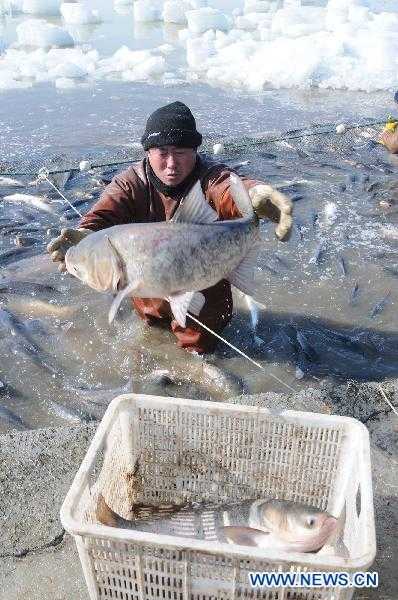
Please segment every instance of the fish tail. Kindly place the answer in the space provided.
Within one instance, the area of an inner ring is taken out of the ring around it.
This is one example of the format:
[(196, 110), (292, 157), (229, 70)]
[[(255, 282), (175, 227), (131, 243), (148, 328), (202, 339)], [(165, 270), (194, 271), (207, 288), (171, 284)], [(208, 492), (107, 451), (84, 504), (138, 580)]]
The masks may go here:
[(105, 501), (104, 497), (100, 493), (98, 500), (96, 511), (96, 516), (98, 521), (104, 525), (112, 527), (117, 527), (128, 528), (132, 525), (130, 522), (124, 519), (110, 508)]

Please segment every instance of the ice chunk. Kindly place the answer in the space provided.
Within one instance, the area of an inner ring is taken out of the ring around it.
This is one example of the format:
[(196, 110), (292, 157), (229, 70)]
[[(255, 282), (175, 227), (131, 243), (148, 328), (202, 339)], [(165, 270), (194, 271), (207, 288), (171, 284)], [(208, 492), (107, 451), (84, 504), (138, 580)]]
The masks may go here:
[(124, 71), (122, 74), (122, 79), (126, 81), (143, 81), (157, 77), (161, 75), (165, 72), (166, 68), (166, 64), (164, 58), (160, 56), (151, 56), (144, 61), (139, 63), (131, 70)]
[(82, 68), (75, 64), (70, 62), (65, 62), (67, 63), (62, 63), (58, 65), (53, 69), (51, 73), (54, 77), (57, 78), (77, 79), (85, 77), (87, 75), (87, 71), (82, 69)]
[(207, 62), (210, 57), (214, 54), (215, 50), (215, 46), (214, 41), (210, 40), (205, 41), (204, 39), (200, 38), (193, 38), (187, 40), (187, 62), (190, 67), (195, 70), (203, 70), (207, 68)]
[(230, 22), (226, 15), (221, 12), (220, 10), (209, 7), (205, 7), (197, 10), (187, 11), (188, 29), (193, 33), (200, 34), (210, 29), (216, 29), (226, 31), (230, 28)]
[(55, 87), (59, 89), (70, 89), (75, 87), (75, 81), (74, 79), (66, 78), (59, 78), (55, 80)]
[(128, 47), (124, 46), (117, 50), (113, 56), (109, 58), (100, 60), (95, 74), (97, 78), (109, 77), (117, 75), (126, 81), (133, 81), (150, 79), (162, 75), (167, 69), (166, 61), (163, 56), (155, 55), (153, 51), (149, 50), (130, 50)]
[(19, 43), (21, 45), (40, 47), (44, 48), (54, 46), (62, 47), (73, 46), (74, 42), (73, 39), (68, 32), (61, 28), (48, 23), (44, 20), (36, 19), (29, 19), (19, 24), (16, 29)]
[(40, 16), (60, 15), (60, 8), (61, 0), (23, 0), (22, 8), (22, 12), (28, 14)]
[(325, 25), (325, 9), (317, 7), (303, 7), (299, 8), (291, 6), (277, 11), (274, 16), (271, 28), (272, 32), (275, 36), (279, 35), (281, 36), (298, 37), (319, 31), (324, 29)]
[(257, 29), (264, 28), (271, 25), (272, 20), (272, 16), (268, 13), (246, 13), (245, 15), (236, 17), (235, 26), (239, 29), (247, 30), (249, 31)]
[(0, 89), (6, 90), (11, 89), (20, 89), (27, 88), (32, 86), (32, 82), (22, 81), (15, 79), (13, 73), (9, 71), (4, 70), (0, 70)]
[(244, 7), (244, 13), (257, 12), (257, 13), (261, 12), (265, 13), (276, 8), (277, 4), (275, 0), (274, 1), (266, 0), (245, 0)]
[(145, 22), (160, 21), (162, 18), (162, 3), (158, 0), (136, 0), (134, 3), (134, 19), (138, 22)]
[(180, 0), (166, 0), (164, 4), (163, 13), (163, 19), (166, 23), (187, 24), (186, 12), (188, 9), (187, 3)]
[(60, 11), (65, 22), (69, 24), (90, 24), (99, 23), (101, 19), (98, 10), (93, 10), (81, 3), (63, 2), (60, 7)]

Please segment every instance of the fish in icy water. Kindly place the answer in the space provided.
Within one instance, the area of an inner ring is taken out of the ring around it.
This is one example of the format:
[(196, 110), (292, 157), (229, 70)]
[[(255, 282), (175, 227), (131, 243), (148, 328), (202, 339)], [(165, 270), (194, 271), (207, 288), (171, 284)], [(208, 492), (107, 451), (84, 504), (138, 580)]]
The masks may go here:
[(297, 502), (270, 499), (250, 500), (227, 504), (193, 503), (184, 505), (166, 504), (157, 506), (140, 504), (133, 505), (131, 514), (133, 518), (129, 520), (123, 518), (111, 509), (100, 494), (97, 505), (96, 514), (98, 521), (105, 525), (167, 535), (173, 535), (240, 545), (300, 552), (315, 552), (321, 549), (336, 531), (338, 521), (327, 512)]
[(359, 286), (358, 282), (356, 282), (353, 287), (351, 291), (350, 298), (350, 303), (353, 304), (356, 300), (359, 293)]
[(41, 247), (35, 246), (26, 246), (22, 247), (16, 247), (6, 251), (0, 253), (0, 266), (4, 267), (5, 266), (24, 258), (32, 257), (41, 253)]
[(316, 249), (314, 255), (310, 258), (309, 263), (312, 264), (319, 264), (322, 258), (326, 251), (326, 244), (324, 240), (321, 240)]
[(43, 284), (38, 282), (24, 281), (18, 281), (6, 280), (0, 282), (0, 294), (9, 294), (26, 295), (30, 295), (34, 296), (38, 294), (56, 295), (60, 295), (60, 291), (52, 286), (47, 284)]
[(0, 177), (0, 187), (24, 187), (23, 183), (15, 179), (7, 177), (1, 176)]
[(25, 430), (29, 429), (28, 425), (17, 415), (7, 408), (7, 407), (0, 405), (0, 425), (2, 425), (9, 429)]
[(257, 335), (257, 329), (259, 321), (259, 305), (249, 296), (245, 294), (245, 299), (247, 306), (249, 310), (253, 340), (253, 341), (256, 346), (260, 346), (265, 343), (262, 338)]
[(230, 174), (230, 187), (233, 198), (243, 217), (235, 220), (217, 221), (217, 214), (206, 201), (198, 181), (181, 203), (170, 222), (117, 225), (91, 234), (67, 251), (65, 260), (67, 271), (97, 291), (118, 293), (110, 309), (109, 322), (113, 319), (121, 302), (125, 296), (164, 298), (169, 301), (174, 317), (181, 326), (185, 326), (187, 311), (198, 315), (204, 303), (204, 297), (199, 291), (212, 286), (222, 279), (228, 279), (232, 284), (245, 293), (252, 295), (254, 287), (254, 270), (260, 242), (258, 220), (253, 210), (249, 196), (239, 176)]
[(48, 213), (57, 214), (53, 207), (41, 197), (37, 196), (19, 193), (15, 193), (15, 194), (4, 196), (4, 200), (9, 202), (13, 202), (22, 204), (26, 204), (35, 208), (43, 211)]
[(373, 318), (377, 315), (383, 311), (390, 298), (391, 294), (391, 290), (387, 292), (387, 293), (373, 308), (370, 314), (371, 318)]

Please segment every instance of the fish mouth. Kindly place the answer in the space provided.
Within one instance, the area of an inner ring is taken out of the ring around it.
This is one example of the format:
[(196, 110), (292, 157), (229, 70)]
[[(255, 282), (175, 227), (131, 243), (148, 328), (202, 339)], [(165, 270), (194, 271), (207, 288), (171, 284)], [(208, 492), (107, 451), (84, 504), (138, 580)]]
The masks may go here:
[[(328, 541), (332, 536), (335, 533), (338, 521), (335, 517), (328, 515), (330, 516), (326, 516), (322, 524), (318, 535), (314, 537), (313, 544), (308, 544), (308, 546), (302, 551), (307, 552), (316, 552), (320, 550)], [(306, 546), (306, 542), (304, 539), (302, 542), (303, 546)]]
[(289, 535), (285, 540), (286, 546), (291, 551), (307, 553), (312, 552), (312, 553), (317, 552), (323, 547), (332, 536), (335, 533), (338, 521), (335, 517), (329, 515), (326, 516), (321, 525), (318, 532), (315, 535), (308, 531), (303, 535), (299, 536)]
[(337, 526), (338, 520), (334, 517), (330, 515), (325, 518), (325, 519), (322, 525), (321, 530), (323, 541), (324, 544), (330, 536), (335, 532)]

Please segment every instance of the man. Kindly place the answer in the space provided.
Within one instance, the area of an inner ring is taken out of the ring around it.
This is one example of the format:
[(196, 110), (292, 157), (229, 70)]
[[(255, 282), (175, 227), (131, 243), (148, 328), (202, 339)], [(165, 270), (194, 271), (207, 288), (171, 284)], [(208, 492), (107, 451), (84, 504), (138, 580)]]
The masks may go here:
[[(105, 189), (98, 201), (82, 219), (77, 230), (63, 229), (60, 236), (49, 243), (48, 249), (54, 261), (61, 261), (60, 270), (65, 270), (64, 260), (67, 247), (74, 245), (91, 232), (120, 224), (135, 222), (157, 222), (170, 220), (181, 200), (188, 192), (196, 181), (200, 180), (206, 199), (222, 221), (241, 217), (229, 192), (229, 177), (231, 170), (225, 165), (211, 163), (198, 155), (197, 150), (202, 141), (202, 135), (197, 131), (195, 119), (187, 106), (179, 101), (157, 109), (149, 118), (141, 141), (147, 156), (141, 161), (133, 164), (128, 169), (117, 175)], [(169, 304), (165, 299), (132, 298), (132, 303), (139, 316), (149, 324), (166, 324), (177, 337), (177, 344), (186, 350), (201, 353), (213, 351), (218, 339), (200, 326), (192, 322), (185, 327), (180, 326), (172, 317)], [(259, 217), (267, 217), (277, 223), (276, 234), (280, 240), (288, 239), (292, 223), (292, 204), (286, 197), (261, 182), (243, 178), (254, 208)], [(198, 318), (205, 324), (219, 334), (232, 317), (232, 298), (230, 282), (224, 280), (203, 291), (205, 302)]]

